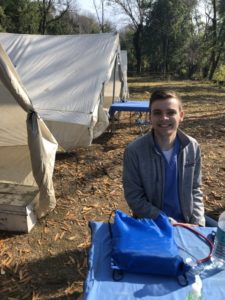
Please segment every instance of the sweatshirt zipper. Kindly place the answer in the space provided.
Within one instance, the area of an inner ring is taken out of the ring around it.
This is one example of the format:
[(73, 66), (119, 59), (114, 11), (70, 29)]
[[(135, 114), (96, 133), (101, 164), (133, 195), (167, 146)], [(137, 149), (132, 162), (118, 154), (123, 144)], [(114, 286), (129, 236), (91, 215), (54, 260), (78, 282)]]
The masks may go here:
[(182, 167), (183, 165), (183, 150), (181, 150), (178, 155), (178, 174), (179, 192), (178, 190), (179, 194), (179, 200), (181, 211), (185, 221), (187, 222), (188, 221), (185, 214), (184, 215), (183, 203), (181, 199), (183, 198), (183, 188), (182, 184), (184, 180), (183, 181), (184, 171)]
[(160, 158), (160, 169), (161, 175), (160, 177), (162, 181), (161, 187), (162, 185), (161, 194), (161, 209), (163, 209), (164, 205), (164, 200), (163, 202), (164, 197), (164, 193), (165, 179), (165, 168), (163, 158), (161, 154), (159, 154)]

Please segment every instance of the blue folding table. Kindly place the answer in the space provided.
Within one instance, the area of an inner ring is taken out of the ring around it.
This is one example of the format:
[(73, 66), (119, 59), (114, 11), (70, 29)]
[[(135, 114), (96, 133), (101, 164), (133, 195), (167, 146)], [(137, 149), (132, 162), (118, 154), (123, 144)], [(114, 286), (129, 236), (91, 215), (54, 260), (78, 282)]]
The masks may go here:
[[(108, 224), (100, 222), (91, 222), (90, 224), (92, 235), (92, 244), (89, 251), (88, 267), (88, 271), (85, 282), (83, 300), (135, 300), (139, 299), (144, 300), (186, 300), (193, 281), (186, 286), (181, 286), (175, 278), (162, 276), (125, 273), (121, 281), (113, 281), (112, 272), (110, 265), (111, 241)], [(209, 252), (208, 246), (197, 236), (186, 229), (175, 227), (175, 238), (180, 250), (180, 255), (185, 258), (190, 257), (194, 257), (198, 259), (206, 257)], [(207, 300), (213, 299), (220, 300), (225, 300), (225, 270), (205, 268), (200, 274), (203, 286), (202, 291), (203, 295), (202, 299)], [(206, 236), (212, 232), (216, 228), (204, 227), (199, 227), (200, 232)]]
[(129, 100), (130, 101), (127, 100), (123, 101), (117, 101), (115, 102), (110, 106), (109, 113), (111, 117), (113, 116), (115, 112), (120, 111), (139, 112), (148, 112), (149, 110), (149, 101), (145, 101)]
[[(131, 112), (137, 112), (140, 114), (138, 119), (140, 122), (141, 118), (140, 118), (142, 113), (146, 113), (144, 124), (148, 124), (148, 121), (147, 114), (149, 111), (149, 101), (144, 101), (130, 100), (126, 100), (124, 101), (117, 101), (113, 103), (112, 104), (109, 109), (109, 114), (111, 118), (112, 122), (112, 131), (114, 131), (114, 124), (115, 118), (114, 116), (116, 112), (130, 112), (130, 126), (131, 124)], [(142, 121), (140, 124), (137, 121), (137, 125), (144, 125)]]

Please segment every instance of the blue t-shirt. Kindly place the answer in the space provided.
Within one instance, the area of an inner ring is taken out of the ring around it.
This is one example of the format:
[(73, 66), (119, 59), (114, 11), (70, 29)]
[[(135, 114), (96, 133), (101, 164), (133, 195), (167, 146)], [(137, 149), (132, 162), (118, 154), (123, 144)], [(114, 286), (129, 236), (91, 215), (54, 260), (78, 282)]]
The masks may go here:
[(180, 148), (180, 142), (178, 137), (177, 135), (175, 142), (170, 160), (169, 163), (163, 153), (159, 147), (157, 147), (164, 159), (165, 165), (165, 184), (163, 194), (164, 194), (163, 205), (163, 210), (166, 214), (168, 216), (173, 218), (177, 221), (181, 222), (185, 222), (181, 212), (179, 197), (178, 171), (177, 164), (177, 160)]

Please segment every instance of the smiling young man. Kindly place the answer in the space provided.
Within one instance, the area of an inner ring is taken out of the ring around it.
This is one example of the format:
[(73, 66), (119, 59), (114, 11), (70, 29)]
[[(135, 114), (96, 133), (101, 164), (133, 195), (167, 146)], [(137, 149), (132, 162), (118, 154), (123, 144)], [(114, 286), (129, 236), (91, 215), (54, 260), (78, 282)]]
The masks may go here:
[(201, 189), (201, 164), (200, 149), (196, 140), (184, 133), (178, 128), (184, 117), (181, 100), (174, 91), (157, 90), (151, 95), (150, 102), (150, 119), (152, 126), (152, 130), (143, 136), (137, 139), (128, 145), (124, 153), (123, 176), (123, 183), (125, 198), (134, 215), (140, 218), (156, 218), (161, 211), (176, 221), (205, 226), (203, 195)]

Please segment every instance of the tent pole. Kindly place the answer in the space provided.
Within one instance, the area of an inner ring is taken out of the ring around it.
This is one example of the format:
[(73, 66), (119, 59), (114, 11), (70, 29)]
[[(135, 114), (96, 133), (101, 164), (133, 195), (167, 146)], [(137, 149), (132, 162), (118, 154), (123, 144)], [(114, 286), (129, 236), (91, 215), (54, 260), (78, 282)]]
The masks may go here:
[(117, 60), (117, 56), (116, 56), (114, 68), (113, 81), (113, 96), (112, 103), (114, 103), (115, 99), (115, 86), (116, 72)]
[(101, 97), (100, 102), (103, 106), (104, 103), (105, 95), (105, 83), (103, 83), (102, 91), (101, 92)]

